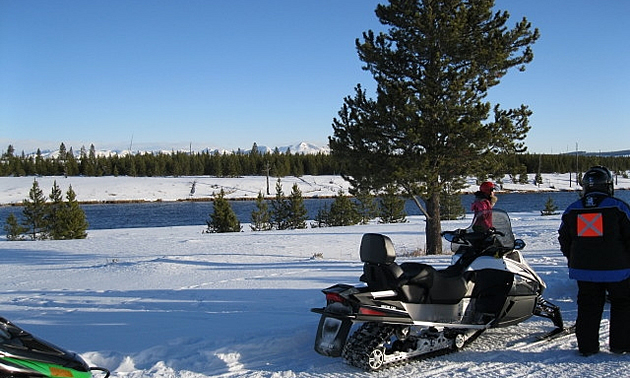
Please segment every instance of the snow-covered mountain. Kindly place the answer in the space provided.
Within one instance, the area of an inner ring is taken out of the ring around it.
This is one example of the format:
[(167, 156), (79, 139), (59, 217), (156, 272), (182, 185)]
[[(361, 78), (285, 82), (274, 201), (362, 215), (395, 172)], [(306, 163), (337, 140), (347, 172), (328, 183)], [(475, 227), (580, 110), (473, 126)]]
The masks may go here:
[[(229, 154), (239, 151), (243, 153), (247, 153), (251, 152), (253, 145), (248, 148), (239, 148), (232, 150), (216, 147), (205, 147), (201, 149), (194, 149), (189, 146), (178, 145), (170, 146), (158, 144), (144, 144), (130, 148), (100, 148), (95, 144), (95, 154), (98, 156), (113, 156), (111, 155), (125, 156), (130, 154), (155, 153), (153, 154), (162, 153), (169, 154), (173, 152), (198, 152), (207, 151), (212, 153), (221, 154), (225, 153)], [(270, 147), (268, 146), (257, 145), (257, 150), (261, 153), (272, 153), (277, 150), (281, 153), (285, 153), (289, 151), (294, 154), (308, 154), (329, 153), (331, 149), (327, 146), (321, 146), (307, 142), (301, 142), (291, 145)], [(45, 158), (57, 158), (59, 155), (59, 149), (40, 149), (40, 155)], [(90, 145), (75, 146), (65, 145), (68, 152), (72, 146), (72, 153), (78, 158), (81, 154), (81, 149), (85, 148), (86, 153), (89, 153)], [(32, 151), (24, 151), (26, 156), (33, 156), (37, 154), (37, 150)], [(15, 151), (16, 155), (21, 155), (22, 151)]]

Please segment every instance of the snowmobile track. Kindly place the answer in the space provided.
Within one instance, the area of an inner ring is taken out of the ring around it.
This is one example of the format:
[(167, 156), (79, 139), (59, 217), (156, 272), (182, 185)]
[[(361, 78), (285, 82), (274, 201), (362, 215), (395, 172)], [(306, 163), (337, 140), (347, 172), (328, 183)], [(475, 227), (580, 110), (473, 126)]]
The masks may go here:
[[(411, 370), (396, 372), (396, 377), (415, 377), (419, 373), (416, 364), (423, 364), (421, 368), (423, 376), (440, 377), (466, 377), (503, 378), (507, 376), (512, 377), (573, 377), (572, 372), (565, 370), (564, 359), (541, 359), (541, 351), (560, 347), (567, 342), (567, 338), (572, 337), (575, 333), (570, 331), (556, 335), (552, 338), (527, 340), (507, 347), (503, 350), (483, 351), (476, 351), (472, 348), (456, 354), (449, 353), (442, 358), (426, 358), (408, 361)], [(616, 371), (620, 375), (610, 375), (610, 368), (604, 373), (598, 371), (597, 365), (593, 365), (590, 377), (617, 376), (627, 376), (627, 365), (621, 360)], [(604, 319), (600, 328), (600, 340), (608, 339), (609, 323)], [(566, 352), (573, 355), (578, 353), (576, 348)], [(527, 369), (523, 369), (523, 360), (528, 360)], [(524, 357), (515, 357), (515, 353)], [(585, 372), (581, 371), (580, 376)]]
[[(342, 356), (347, 363), (367, 371), (379, 371), (402, 366), (411, 363), (420, 362), (456, 352), (461, 349), (451, 347), (437, 350), (409, 358), (404, 358), (391, 362), (383, 362), (384, 350), (376, 347), (387, 341), (394, 331), (394, 328), (390, 326), (384, 326), (373, 323), (364, 323), (350, 338), (342, 352)], [(468, 338), (465, 342), (464, 347), (477, 338), (485, 330), (481, 330)]]

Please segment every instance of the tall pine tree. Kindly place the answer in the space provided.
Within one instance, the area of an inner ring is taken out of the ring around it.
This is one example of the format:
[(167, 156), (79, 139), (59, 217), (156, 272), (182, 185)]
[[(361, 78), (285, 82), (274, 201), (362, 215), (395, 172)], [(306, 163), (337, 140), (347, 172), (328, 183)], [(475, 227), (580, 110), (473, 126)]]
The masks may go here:
[(441, 253), (440, 196), (445, 185), (482, 169), (491, 170), (495, 153), (525, 151), (523, 140), (529, 130), (528, 118), (531, 113), (527, 107), (505, 110), (486, 101), (488, 89), (498, 84), (512, 67), (521, 69), (534, 58), (530, 47), (538, 38), (538, 31), (524, 18), (511, 29), (507, 25), (509, 14), (503, 11), (494, 11), (494, 0), (390, 0), (388, 5), (377, 5), (376, 15), (387, 30), (378, 34), (370, 30), (362, 34), (364, 39), (355, 41), (359, 57), (365, 64), (363, 68), (371, 73), (377, 84), (376, 98), (372, 99), (360, 85), (356, 86), (354, 96), (348, 96), (333, 123), (334, 135), (328, 140), (333, 154), (343, 165), (343, 173), (356, 191), (367, 190), (379, 191), (393, 184), (399, 191), (415, 200), (426, 216), (427, 254)]

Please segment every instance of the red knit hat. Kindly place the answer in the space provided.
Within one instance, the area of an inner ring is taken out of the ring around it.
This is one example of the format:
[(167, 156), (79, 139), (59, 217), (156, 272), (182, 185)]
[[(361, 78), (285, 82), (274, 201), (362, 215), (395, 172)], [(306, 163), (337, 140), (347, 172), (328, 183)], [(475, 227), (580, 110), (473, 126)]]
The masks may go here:
[(491, 195), (492, 192), (495, 188), (493, 183), (488, 181), (482, 183), (479, 188), (481, 192), (482, 192), (488, 195)]

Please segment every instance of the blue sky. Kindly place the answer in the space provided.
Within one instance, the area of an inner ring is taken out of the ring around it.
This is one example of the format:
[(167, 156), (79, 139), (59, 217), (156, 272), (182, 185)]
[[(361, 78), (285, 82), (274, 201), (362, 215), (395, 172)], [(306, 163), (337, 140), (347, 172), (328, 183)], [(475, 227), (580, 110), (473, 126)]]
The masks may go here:
[[(147, 145), (175, 148), (250, 148), (254, 142), (261, 146), (283, 146), (305, 141), (324, 146), (344, 97), (352, 94), (357, 83), (373, 89), (373, 78), (362, 70), (353, 42), (364, 30), (381, 28), (373, 11), (379, 0), (230, 0), (142, 1), (138, 0), (76, 1), (0, 0), (0, 150), (11, 144), (18, 150), (57, 148), (61, 142), (76, 149), (93, 144), (99, 149)], [(630, 149), (630, 29), (627, 18), (630, 13), (629, 1), (498, 0), (496, 8), (508, 10), (516, 20), (526, 16), (542, 34), (534, 47), (535, 58), (524, 73), (511, 71), (487, 98), (505, 108), (528, 104), (534, 113), (531, 119), (532, 128), (526, 141), (530, 152), (555, 153), (575, 150), (602, 151)]]

